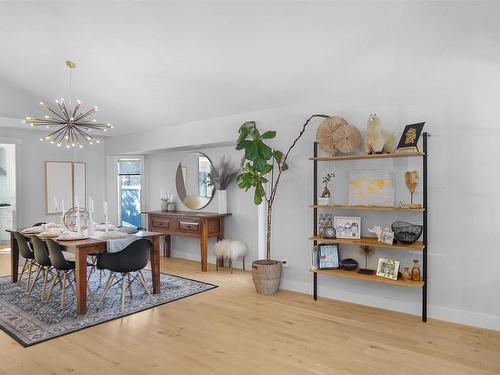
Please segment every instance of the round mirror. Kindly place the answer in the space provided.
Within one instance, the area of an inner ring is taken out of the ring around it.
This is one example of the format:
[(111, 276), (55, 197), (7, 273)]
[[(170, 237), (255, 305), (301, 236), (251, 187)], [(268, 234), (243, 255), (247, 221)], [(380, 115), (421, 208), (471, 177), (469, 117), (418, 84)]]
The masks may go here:
[(184, 156), (178, 166), (176, 173), (176, 187), (177, 193), (180, 199), (186, 207), (197, 210), (203, 208), (209, 204), (214, 194), (214, 186), (208, 177), (211, 170), (212, 164), (209, 158), (201, 152), (193, 152)]

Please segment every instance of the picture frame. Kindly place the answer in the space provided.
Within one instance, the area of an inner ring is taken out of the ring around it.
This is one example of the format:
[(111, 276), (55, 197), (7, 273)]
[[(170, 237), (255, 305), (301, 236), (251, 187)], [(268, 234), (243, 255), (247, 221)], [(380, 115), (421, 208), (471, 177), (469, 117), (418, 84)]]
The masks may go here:
[(420, 122), (422, 123), (418, 123), (406, 125), (399, 141), (396, 151), (399, 152), (406, 152), (411, 151), (418, 152), (418, 146), (417, 146), (419, 138), (422, 132), (425, 122)]
[(387, 278), (393, 280), (397, 280), (399, 271), (400, 263), (399, 261), (383, 258), (379, 258), (378, 261), (377, 270), (376, 275), (382, 277)]
[(394, 170), (384, 169), (364, 169), (360, 170), (349, 170), (348, 195), (348, 201), (349, 205), (372, 206), (395, 206), (395, 175)]
[(340, 267), (339, 246), (338, 244), (319, 244), (318, 247), (318, 268), (323, 270), (332, 269), (337, 269)]
[(361, 239), (361, 217), (334, 216), (334, 227), (336, 231), (336, 237), (340, 239)]
[(392, 245), (394, 242), (394, 233), (390, 228), (386, 227), (382, 230), (379, 241), (380, 242)]

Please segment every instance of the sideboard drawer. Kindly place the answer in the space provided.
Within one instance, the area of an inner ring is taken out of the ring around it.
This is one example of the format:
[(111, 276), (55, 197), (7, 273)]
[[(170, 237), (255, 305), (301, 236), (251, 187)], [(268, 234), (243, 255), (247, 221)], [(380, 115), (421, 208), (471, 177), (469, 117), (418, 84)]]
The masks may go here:
[(152, 226), (154, 227), (161, 228), (167, 230), (175, 230), (176, 228), (176, 221), (175, 219), (167, 218), (159, 218), (161, 217), (155, 218), (155, 216), (152, 220)]
[(179, 223), (179, 229), (183, 231), (195, 232), (199, 232), (200, 226), (200, 225), (198, 222), (190, 220), (180, 220)]

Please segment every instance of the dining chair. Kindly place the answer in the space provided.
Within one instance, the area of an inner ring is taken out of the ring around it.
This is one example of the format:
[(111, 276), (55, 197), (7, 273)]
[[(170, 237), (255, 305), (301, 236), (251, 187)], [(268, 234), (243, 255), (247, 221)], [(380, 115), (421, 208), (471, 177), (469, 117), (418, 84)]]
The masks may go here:
[(14, 232), (14, 237), (17, 243), (20, 254), (25, 260), (20, 276), (18, 280), (18, 284), (20, 286), (23, 275), (26, 270), (28, 276), (26, 290), (28, 292), (30, 288), (30, 282), (31, 276), (34, 271), (33, 266), (38, 267), (35, 261), (35, 257), (34, 253), (29, 244), (25, 236), (19, 232)]
[[(61, 310), (64, 306), (64, 303), (66, 284), (68, 281), (68, 287), (73, 287), (75, 280), (75, 262), (67, 260), (64, 256), (62, 247), (58, 243), (50, 239), (46, 240), (49, 256), (52, 265), (58, 277), (54, 277), (50, 288), (48, 293), (47, 300), (48, 301), (51, 295), (56, 284), (60, 282), (61, 288), (61, 300), (60, 304)], [(61, 282), (60, 273), (63, 275), (62, 281)]]
[[(56, 273), (55, 273), (50, 259), (46, 242), (41, 239), (35, 235), (30, 236), (35, 258), (38, 268), (37, 272), (30, 289), (28, 295), (31, 295), (36, 283), (41, 275), (43, 278), (41, 297), (41, 301), (44, 302), (45, 298), (47, 282), (53, 281), (60, 276)], [(49, 275), (52, 276), (50, 280), (48, 279)]]
[[(110, 270), (110, 275), (106, 283), (104, 291), (99, 303), (101, 305), (111, 287), (117, 284), (121, 281), (121, 311), (124, 312), (124, 307), (126, 290), (125, 283), (128, 278), (128, 288), (132, 299), (132, 286), (134, 281), (139, 280), (149, 298), (153, 301), (152, 296), (148, 289), (147, 284), (142, 271), (146, 266), (148, 262), (152, 245), (150, 241), (146, 239), (138, 239), (130, 244), (122, 251), (111, 253), (101, 253), (97, 255), (97, 269)], [(121, 274), (122, 278), (113, 283), (116, 273)], [(135, 277), (131, 279), (131, 273), (136, 273)]]
[(41, 226), (47, 224), (44, 222), (40, 222), (36, 223), (32, 226), (35, 227)]

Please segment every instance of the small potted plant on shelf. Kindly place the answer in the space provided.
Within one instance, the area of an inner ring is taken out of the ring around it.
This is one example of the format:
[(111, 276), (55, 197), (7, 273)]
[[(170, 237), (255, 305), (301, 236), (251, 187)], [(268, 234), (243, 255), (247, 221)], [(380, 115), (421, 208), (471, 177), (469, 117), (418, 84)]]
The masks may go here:
[(331, 197), (331, 193), (328, 187), (328, 183), (332, 181), (335, 177), (335, 173), (329, 173), (323, 177), (322, 182), (324, 184), (324, 188), (322, 192), (320, 197), (318, 199), (318, 203), (321, 205), (327, 205), (330, 203)]
[(237, 150), (244, 150), (244, 156), (242, 162), (242, 171), (237, 177), (238, 186), (246, 191), (253, 189), (253, 200), (255, 205), (259, 205), (264, 201), (266, 206), (266, 259), (262, 259), (252, 262), (253, 279), (257, 292), (263, 294), (273, 294), (278, 291), (282, 272), (282, 262), (271, 259), (272, 210), (278, 187), (283, 173), (289, 168), (287, 161), (290, 153), (304, 133), (309, 122), (316, 117), (326, 118), (331, 117), (326, 115), (312, 115), (303, 125), (298, 135), (285, 153), (271, 147), (264, 142), (276, 138), (276, 131), (267, 131), (262, 133), (258, 130), (254, 121), (250, 121), (242, 125), (239, 130), (239, 136), (236, 147)]

